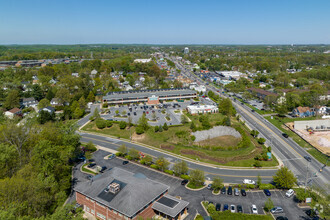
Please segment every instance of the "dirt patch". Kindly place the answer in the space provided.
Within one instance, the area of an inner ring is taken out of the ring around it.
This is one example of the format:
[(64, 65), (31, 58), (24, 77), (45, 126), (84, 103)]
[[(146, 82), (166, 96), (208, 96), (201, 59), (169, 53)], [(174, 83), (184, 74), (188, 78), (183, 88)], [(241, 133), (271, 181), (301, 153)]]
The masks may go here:
[(239, 138), (229, 135), (224, 135), (226, 136), (221, 136), (209, 139), (204, 140), (202, 141), (196, 142), (197, 145), (204, 146), (221, 146), (225, 147), (230, 146), (237, 146), (241, 138)]
[(135, 141), (140, 141), (144, 139), (145, 138), (145, 134), (141, 134), (139, 135), (135, 133), (133, 133), (132, 136), (132, 140)]
[(323, 131), (311, 133), (305, 130), (296, 130), (296, 133), (302, 137), (306, 140), (312, 145), (323, 153), (323, 154), (330, 155), (330, 131)]
[(164, 144), (160, 145), (161, 150), (162, 149), (169, 150), (174, 150), (175, 147), (172, 145), (162, 145)]
[(216, 162), (222, 164), (224, 164), (231, 161), (235, 161), (244, 160), (252, 158), (256, 155), (261, 153), (262, 151), (262, 149), (260, 148), (256, 148), (254, 152), (247, 155), (242, 155), (233, 157), (219, 158), (211, 156), (199, 151), (186, 149), (181, 150), (181, 153), (185, 155), (189, 155), (198, 156), (199, 158), (208, 160)]

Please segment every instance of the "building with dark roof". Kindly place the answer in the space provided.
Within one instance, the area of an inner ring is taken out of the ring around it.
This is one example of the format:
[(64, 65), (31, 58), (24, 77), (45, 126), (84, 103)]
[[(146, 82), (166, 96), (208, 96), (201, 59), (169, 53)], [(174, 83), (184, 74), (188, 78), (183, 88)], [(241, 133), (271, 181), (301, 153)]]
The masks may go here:
[(258, 88), (248, 88), (248, 91), (252, 93), (255, 93), (257, 97), (261, 99), (265, 99), (268, 96), (273, 96), (277, 97), (278, 95), (279, 94), (268, 91)]
[[(180, 215), (185, 212), (186, 207), (189, 203), (170, 197), (164, 203), (161, 199), (168, 192), (169, 186), (149, 179), (140, 173), (133, 173), (116, 167), (105, 173), (100, 176), (95, 176), (92, 180), (84, 182), (79, 182), (75, 189), (77, 203), (83, 205), (84, 211), (89, 213), (100, 219), (137, 219), (138, 217), (147, 218), (151, 218), (156, 215), (155, 211), (163, 215), (174, 216), (173, 218)], [(168, 201), (176, 204), (172, 207), (166, 207)]]
[(197, 96), (197, 92), (193, 90), (189, 89), (173, 88), (175, 89), (166, 89), (144, 90), (139, 90), (120, 92), (111, 92), (107, 94), (107, 95), (103, 97), (103, 101), (108, 103), (111, 104), (126, 104), (131, 103), (146, 102), (149, 104), (154, 105), (159, 104), (160, 101), (162, 101), (180, 99), (185, 99), (196, 98)]

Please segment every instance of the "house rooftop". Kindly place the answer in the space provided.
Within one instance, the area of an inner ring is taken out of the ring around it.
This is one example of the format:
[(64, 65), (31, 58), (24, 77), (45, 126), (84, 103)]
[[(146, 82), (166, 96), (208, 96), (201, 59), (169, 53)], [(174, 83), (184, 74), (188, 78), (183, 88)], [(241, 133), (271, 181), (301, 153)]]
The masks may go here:
[(171, 196), (167, 194), (168, 195), (165, 195), (160, 199), (153, 204), (152, 208), (155, 210), (165, 214), (173, 218), (175, 218), (183, 209), (189, 205), (189, 202), (182, 200), (179, 199), (175, 197)]
[[(117, 167), (115, 167), (108, 172), (89, 181), (78, 183), (74, 190), (100, 203), (125, 215), (131, 217), (135, 215), (147, 205), (158, 198), (164, 193), (168, 191), (169, 186), (163, 184), (149, 179), (143, 175), (135, 174)], [(109, 190), (110, 184), (114, 183), (118, 184), (120, 189), (117, 193), (111, 193)]]

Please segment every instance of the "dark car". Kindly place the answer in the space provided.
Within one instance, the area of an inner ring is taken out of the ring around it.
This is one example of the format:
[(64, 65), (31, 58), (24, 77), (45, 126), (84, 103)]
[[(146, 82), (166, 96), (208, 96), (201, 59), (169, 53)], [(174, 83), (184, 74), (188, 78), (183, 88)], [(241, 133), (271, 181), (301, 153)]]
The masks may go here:
[(209, 204), (215, 204), (211, 201), (209, 201)]
[(88, 162), (95, 162), (95, 160), (93, 159), (89, 159)]
[(185, 178), (183, 181), (182, 179), (181, 185), (186, 185), (188, 182), (187, 178), (186, 180)]
[(282, 136), (286, 138), (290, 137), (287, 135), (289, 134), (284, 133), (282, 133)]
[(102, 166), (100, 171), (101, 173), (107, 169), (107, 167), (106, 166)]
[(228, 187), (227, 193), (228, 195), (232, 195), (232, 187), (230, 187), (232, 186)]
[(90, 180), (94, 177), (92, 175), (88, 175), (87, 174), (86, 179)]
[(271, 196), (271, 192), (267, 189), (264, 189), (264, 192), (266, 196)]
[(91, 163), (86, 166), (89, 168), (91, 168), (95, 166), (97, 164), (95, 163)]
[(215, 206), (216, 211), (220, 211), (221, 209), (221, 204), (217, 203), (216, 204), (216, 208)]
[(241, 194), (242, 196), (246, 196), (246, 191), (243, 189), (241, 189)]
[(123, 163), (121, 164), (125, 165), (129, 163), (129, 161), (123, 161)]
[(226, 194), (226, 187), (223, 187), (221, 190), (221, 194)]
[(288, 220), (288, 218), (284, 216), (279, 216), (275, 219), (278, 220)]
[(223, 211), (225, 211), (229, 209), (229, 208), (228, 204), (225, 204), (224, 207)]
[(128, 111), (127, 115), (130, 116), (130, 113)]
[(242, 206), (241, 205), (237, 205), (237, 211), (238, 213), (242, 213), (243, 211)]
[(305, 155), (304, 158), (309, 162), (311, 162), (311, 157), (307, 155)]
[(136, 112), (132, 113), (136, 116), (137, 115)]
[(256, 111), (252, 109), (251, 111), (254, 112)]

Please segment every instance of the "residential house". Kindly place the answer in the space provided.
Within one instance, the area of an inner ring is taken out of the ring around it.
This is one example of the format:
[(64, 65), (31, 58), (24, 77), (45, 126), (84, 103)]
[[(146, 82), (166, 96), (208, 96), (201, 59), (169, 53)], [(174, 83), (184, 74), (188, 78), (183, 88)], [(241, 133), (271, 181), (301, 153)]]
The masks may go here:
[(62, 102), (61, 104), (58, 98), (53, 98), (50, 103), (52, 106), (58, 106), (62, 105)]
[(48, 106), (39, 110), (39, 114), (41, 111), (45, 111), (49, 113), (50, 114), (56, 113), (55, 112), (55, 108), (51, 107), (52, 106)]
[(314, 110), (313, 112), (309, 107), (302, 107), (300, 106), (296, 108), (292, 111), (292, 115), (296, 117), (302, 117), (300, 118), (314, 116), (315, 114)]
[(75, 77), (79, 77), (79, 73), (72, 73), (72, 76)]
[(256, 96), (261, 99), (265, 99), (268, 96), (273, 96), (277, 97), (278, 95), (278, 94), (268, 91), (258, 88), (248, 88), (247, 90), (252, 93), (255, 93)]
[(22, 105), (24, 105), (26, 107), (36, 107), (38, 105), (38, 101), (33, 97), (29, 97), (31, 98), (23, 98)]
[(6, 116), (11, 119), (12, 119), (16, 116), (20, 117), (22, 116), (22, 112), (21, 109), (17, 108), (14, 108), (10, 110), (5, 112), (5, 116)]

